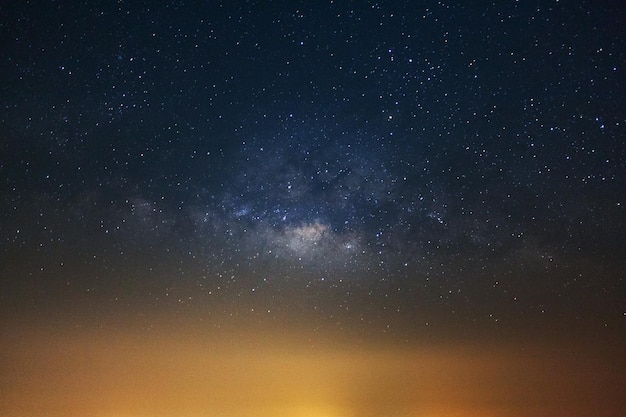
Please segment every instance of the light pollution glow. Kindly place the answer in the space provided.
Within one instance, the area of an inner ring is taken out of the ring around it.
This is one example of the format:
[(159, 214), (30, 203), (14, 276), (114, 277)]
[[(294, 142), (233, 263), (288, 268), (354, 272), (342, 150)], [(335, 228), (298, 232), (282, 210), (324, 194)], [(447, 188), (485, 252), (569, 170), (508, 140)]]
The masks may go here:
[[(2, 359), (0, 414), (5, 417), (64, 416), (122, 417), (273, 416), (311, 417), (404, 416), (556, 416), (621, 415), (624, 405), (621, 389), (625, 386), (623, 353), (606, 343), (597, 346), (542, 342), (535, 343), (472, 341), (440, 341), (384, 344), (367, 341), (346, 343), (323, 331), (315, 341), (279, 326), (238, 325), (221, 329), (204, 327), (182, 320), (158, 330), (139, 329), (129, 326), (106, 330), (64, 329), (20, 322), (4, 325), (0, 350)], [(598, 403), (605, 407), (596, 415)]]

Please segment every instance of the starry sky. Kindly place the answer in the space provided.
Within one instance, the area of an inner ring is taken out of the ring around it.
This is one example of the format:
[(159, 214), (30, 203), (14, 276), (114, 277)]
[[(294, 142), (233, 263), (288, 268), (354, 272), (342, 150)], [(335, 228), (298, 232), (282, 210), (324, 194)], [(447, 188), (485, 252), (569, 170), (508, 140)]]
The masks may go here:
[(624, 408), (626, 325), (626, 7), (613, 1), (238, 1), (119, 1), (8, 2), (0, 7), (0, 357), (1, 414), (8, 416), (254, 416), (333, 417), (368, 416), (547, 416), (620, 415)]

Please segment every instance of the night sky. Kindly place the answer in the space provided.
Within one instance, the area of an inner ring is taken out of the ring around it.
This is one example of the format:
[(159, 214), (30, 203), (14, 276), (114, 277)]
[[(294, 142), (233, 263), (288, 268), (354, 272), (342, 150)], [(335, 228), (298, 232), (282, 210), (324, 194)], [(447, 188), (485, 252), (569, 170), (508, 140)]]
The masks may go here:
[(621, 416), (626, 406), (626, 8), (618, 1), (259, 1), (147, 2), (121, 1), (12, 1), (0, 6), (0, 398), (0, 414), (8, 417), (55, 416), (137, 417), (152, 416), (291, 417), (424, 416)]

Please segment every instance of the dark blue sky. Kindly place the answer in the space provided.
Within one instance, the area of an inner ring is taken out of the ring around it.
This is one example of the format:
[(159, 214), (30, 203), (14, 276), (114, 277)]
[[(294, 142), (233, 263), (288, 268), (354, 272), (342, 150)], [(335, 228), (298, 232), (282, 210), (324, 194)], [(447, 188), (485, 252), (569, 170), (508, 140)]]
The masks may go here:
[(289, 312), (294, 305), (309, 304), (312, 314), (331, 321), (348, 306), (359, 321), (376, 322), (388, 309), (402, 311), (389, 320), (424, 323), (432, 312), (458, 327), (512, 327), (530, 320), (585, 322), (624, 329), (625, 148), (626, 124), (624, 8), (613, 2), (504, 2), (496, 4), (465, 5), (452, 2), (204, 2), (200, 3), (98, 2), (78, 4), (64, 1), (38, 5), (18, 1), (1, 7), (0, 174), (1, 178), (0, 259), (5, 310), (24, 312), (63, 308), (71, 298), (96, 306), (163, 304), (169, 293), (204, 311), (216, 287), (232, 289), (221, 297), (237, 306), (242, 294), (268, 287), (256, 302)]

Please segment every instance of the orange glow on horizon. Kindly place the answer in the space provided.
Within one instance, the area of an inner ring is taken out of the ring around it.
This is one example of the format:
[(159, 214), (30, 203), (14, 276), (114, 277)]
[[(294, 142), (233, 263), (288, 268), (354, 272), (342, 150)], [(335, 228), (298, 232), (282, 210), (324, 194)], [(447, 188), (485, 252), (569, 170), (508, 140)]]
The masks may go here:
[(259, 416), (326, 417), (372, 417), (387, 414), (402, 417), (538, 416), (586, 416), (600, 400), (608, 407), (604, 416), (619, 415), (623, 403), (619, 391), (625, 379), (610, 361), (623, 359), (585, 348), (566, 352), (560, 347), (539, 346), (523, 350), (514, 344), (504, 346), (464, 343), (385, 346), (363, 343), (350, 346), (334, 342), (330, 337), (322, 343), (310, 344), (296, 342), (292, 334), (266, 329), (249, 330), (245, 335), (180, 327), (176, 331), (152, 333), (143, 331), (75, 332), (12, 331), (7, 334), (1, 347), (3, 370), (0, 380), (3, 394), (0, 404), (0, 414), (6, 417), (56, 416), (133, 417)]

